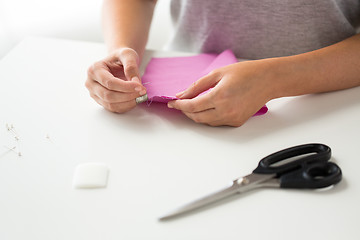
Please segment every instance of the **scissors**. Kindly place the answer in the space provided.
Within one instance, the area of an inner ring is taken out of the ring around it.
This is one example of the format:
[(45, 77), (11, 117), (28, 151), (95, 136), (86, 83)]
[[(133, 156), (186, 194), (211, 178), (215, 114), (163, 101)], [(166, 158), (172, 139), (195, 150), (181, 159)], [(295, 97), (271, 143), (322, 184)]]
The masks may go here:
[(202, 207), (239, 193), (246, 192), (253, 189), (265, 187), (311, 189), (324, 188), (336, 184), (342, 180), (342, 173), (340, 167), (334, 163), (329, 161), (331, 157), (331, 149), (327, 145), (315, 143), (311, 143), (292, 147), (276, 152), (260, 160), (258, 165), (251, 174), (233, 180), (230, 186), (216, 192), (200, 199), (196, 200), (176, 209), (165, 215), (159, 218), (159, 220), (166, 220), (191, 211)]

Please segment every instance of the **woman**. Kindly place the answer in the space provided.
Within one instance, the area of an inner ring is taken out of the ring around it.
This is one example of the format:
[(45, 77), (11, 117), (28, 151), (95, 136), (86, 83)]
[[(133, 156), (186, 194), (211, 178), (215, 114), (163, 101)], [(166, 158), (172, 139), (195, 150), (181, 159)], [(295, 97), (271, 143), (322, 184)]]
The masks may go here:
[[(171, 0), (171, 11), (175, 26), (175, 34), (170, 46), (172, 50), (200, 52), (219, 52), (231, 48), (237, 57), (255, 60), (237, 63), (218, 69), (201, 78), (186, 90), (176, 96), (181, 99), (168, 102), (168, 107), (180, 110), (187, 116), (197, 122), (215, 126), (223, 125), (240, 126), (270, 100), (282, 97), (325, 92), (360, 86), (360, 0), (300, 0), (296, 1), (268, 0), (255, 1), (249, 0)], [(154, 8), (156, 4), (156, 0), (105, 0), (103, 6), (103, 25), (105, 40), (109, 50), (109, 57), (92, 65), (89, 69), (86, 84), (91, 96), (100, 104), (110, 111), (121, 113), (128, 111), (136, 106), (136, 99), (146, 93), (146, 88), (142, 85), (138, 67), (145, 49)], [(198, 94), (213, 87), (211, 91), (196, 98)]]

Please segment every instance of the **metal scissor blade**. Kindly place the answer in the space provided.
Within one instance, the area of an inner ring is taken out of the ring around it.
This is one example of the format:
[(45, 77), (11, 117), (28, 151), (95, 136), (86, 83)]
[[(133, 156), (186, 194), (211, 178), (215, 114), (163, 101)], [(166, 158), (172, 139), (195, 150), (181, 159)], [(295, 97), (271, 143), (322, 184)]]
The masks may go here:
[(158, 219), (161, 220), (166, 220), (191, 211), (205, 206), (211, 204), (235, 194), (245, 192), (252, 189), (263, 186), (260, 184), (274, 177), (276, 175), (268, 174), (250, 174), (250, 175), (234, 180), (231, 185), (209, 195), (194, 201), (187, 204), (174, 210), (163, 216)]
[(238, 186), (234, 185), (229, 186), (231, 187), (227, 187), (223, 189), (204, 197), (189, 203), (170, 212), (163, 216), (158, 219), (160, 220), (166, 220), (191, 211), (202, 207), (218, 201), (225, 198), (235, 194), (238, 192)]

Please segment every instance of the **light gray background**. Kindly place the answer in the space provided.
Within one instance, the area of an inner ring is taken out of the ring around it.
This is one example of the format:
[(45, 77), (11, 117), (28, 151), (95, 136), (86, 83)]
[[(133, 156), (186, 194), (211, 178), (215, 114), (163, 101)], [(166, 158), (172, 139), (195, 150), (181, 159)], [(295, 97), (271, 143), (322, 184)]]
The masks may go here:
[[(86, 41), (103, 42), (101, 26), (101, 10), (102, 0), (63, 0), (59, 1), (53, 0), (0, 0), (0, 59), (7, 53), (17, 44), (27, 36), (40, 36), (61, 38)], [(154, 49), (162, 49), (168, 39), (172, 29), (170, 18), (169, 4), (171, 0), (159, 0), (156, 8), (147, 48)]]

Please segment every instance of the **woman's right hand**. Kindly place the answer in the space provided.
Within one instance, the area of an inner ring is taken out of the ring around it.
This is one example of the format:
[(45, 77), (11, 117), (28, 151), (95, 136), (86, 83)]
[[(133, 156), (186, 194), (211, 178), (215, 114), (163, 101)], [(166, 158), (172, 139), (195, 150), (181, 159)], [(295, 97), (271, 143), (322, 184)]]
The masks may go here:
[(104, 59), (93, 64), (88, 70), (88, 76), (85, 85), (89, 91), (92, 98), (106, 109), (112, 112), (121, 113), (127, 112), (136, 106), (135, 98), (146, 94), (146, 88), (142, 85), (139, 72), (139, 57), (135, 50), (128, 48), (122, 48), (117, 50)]

